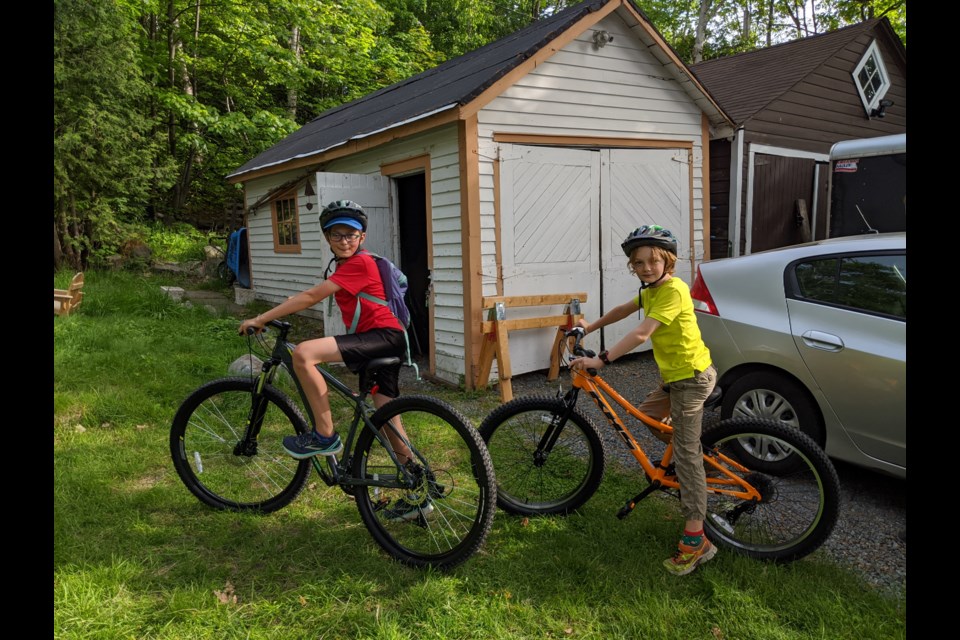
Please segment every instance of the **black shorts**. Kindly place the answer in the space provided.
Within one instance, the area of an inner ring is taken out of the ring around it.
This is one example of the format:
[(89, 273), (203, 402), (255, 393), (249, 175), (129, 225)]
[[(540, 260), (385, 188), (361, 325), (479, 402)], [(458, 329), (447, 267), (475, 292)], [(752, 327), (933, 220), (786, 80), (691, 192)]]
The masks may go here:
[[(403, 331), (383, 328), (360, 333), (334, 336), (344, 363), (352, 373), (357, 373), (369, 361), (377, 358), (398, 357), (402, 362), (406, 354), (406, 341)], [(390, 398), (399, 397), (399, 375), (401, 363), (395, 365), (378, 369), (371, 378), (379, 385), (378, 393)]]

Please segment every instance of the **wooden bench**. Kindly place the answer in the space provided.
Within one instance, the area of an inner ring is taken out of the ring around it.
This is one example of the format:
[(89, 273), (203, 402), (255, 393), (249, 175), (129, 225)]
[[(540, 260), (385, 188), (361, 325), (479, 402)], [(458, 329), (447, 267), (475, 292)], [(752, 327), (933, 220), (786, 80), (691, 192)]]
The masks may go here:
[(54, 311), (55, 315), (65, 316), (72, 312), (81, 303), (83, 296), (84, 275), (81, 271), (73, 276), (68, 289), (54, 289)]

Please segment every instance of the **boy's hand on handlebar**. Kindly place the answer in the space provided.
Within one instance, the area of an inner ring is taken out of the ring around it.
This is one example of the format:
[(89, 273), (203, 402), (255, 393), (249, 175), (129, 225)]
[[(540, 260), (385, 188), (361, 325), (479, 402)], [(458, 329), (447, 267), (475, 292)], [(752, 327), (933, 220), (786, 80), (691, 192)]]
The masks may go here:
[(259, 321), (259, 317), (244, 320), (239, 327), (238, 332), (241, 335), (251, 335), (259, 333), (263, 331), (265, 325)]
[(604, 363), (599, 357), (578, 357), (570, 360), (568, 367), (572, 370), (591, 369), (599, 369), (606, 365)]

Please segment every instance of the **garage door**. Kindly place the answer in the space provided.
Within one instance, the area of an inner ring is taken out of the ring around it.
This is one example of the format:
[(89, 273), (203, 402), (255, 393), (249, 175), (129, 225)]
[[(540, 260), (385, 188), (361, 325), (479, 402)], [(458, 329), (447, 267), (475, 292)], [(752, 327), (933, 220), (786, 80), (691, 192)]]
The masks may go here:
[[(680, 238), (681, 256), (689, 256), (689, 171), (685, 149), (580, 149), (503, 145), (501, 149), (501, 223), (500, 234), (504, 296), (586, 291), (589, 298), (582, 311), (590, 321), (636, 294), (638, 282), (627, 270), (620, 242), (631, 230), (643, 224), (660, 224), (673, 230)], [(555, 329), (517, 331), (510, 335), (510, 355), (514, 375), (547, 368)], [(626, 320), (588, 338), (588, 346), (598, 350), (614, 343), (635, 325)], [(511, 312), (510, 318), (561, 313), (562, 308)], [(689, 282), (689, 260), (678, 263), (678, 274)]]

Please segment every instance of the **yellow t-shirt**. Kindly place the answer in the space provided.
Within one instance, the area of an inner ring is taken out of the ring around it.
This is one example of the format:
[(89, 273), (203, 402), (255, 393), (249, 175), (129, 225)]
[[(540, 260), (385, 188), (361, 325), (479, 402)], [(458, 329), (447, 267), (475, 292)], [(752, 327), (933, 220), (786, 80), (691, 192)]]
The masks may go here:
[(659, 286), (645, 289), (634, 300), (638, 307), (642, 305), (645, 316), (658, 320), (661, 324), (651, 336), (654, 357), (665, 383), (693, 377), (695, 371), (704, 371), (712, 362), (709, 350), (701, 338), (688, 285), (677, 277), (673, 277)]

